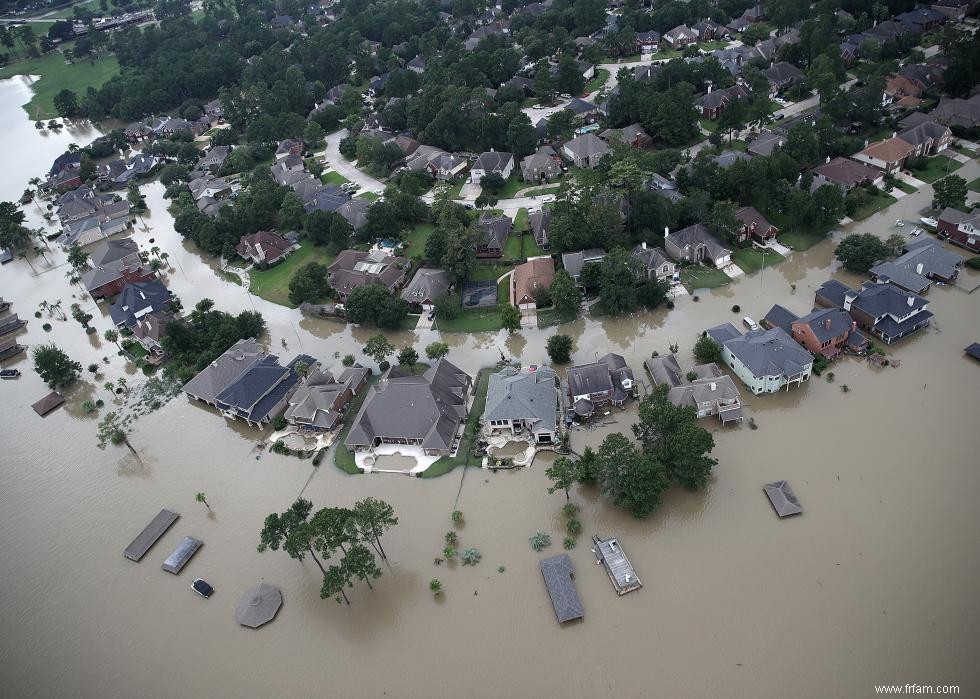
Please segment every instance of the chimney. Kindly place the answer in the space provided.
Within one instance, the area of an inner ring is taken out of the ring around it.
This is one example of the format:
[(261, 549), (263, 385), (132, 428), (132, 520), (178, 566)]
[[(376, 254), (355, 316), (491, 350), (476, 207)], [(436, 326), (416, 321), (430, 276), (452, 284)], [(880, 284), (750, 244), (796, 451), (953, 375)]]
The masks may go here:
[(711, 382), (710, 385), (710, 390), (713, 391), (717, 390), (717, 386), (716, 382)]
[[(648, 249), (647, 248), (647, 243), (648, 242), (644, 241), (641, 244), (641, 248), (644, 250)], [(921, 268), (921, 263), (920, 266)]]
[(829, 164), (831, 160), (831, 157), (828, 155), (825, 160), (826, 163)]
[(856, 332), (857, 330), (857, 322), (852, 320), (850, 332)]
[(713, 85), (709, 82), (708, 84), (707, 82), (707, 94), (710, 94), (712, 90)]
[(897, 136), (897, 131), (893, 131), (892, 138), (896, 138)]
[(664, 231), (664, 237), (665, 239), (669, 237), (669, 227), (665, 226)]
[(831, 327), (831, 320), (829, 317), (824, 319), (823, 324), (824, 324), (824, 328), (829, 331)]

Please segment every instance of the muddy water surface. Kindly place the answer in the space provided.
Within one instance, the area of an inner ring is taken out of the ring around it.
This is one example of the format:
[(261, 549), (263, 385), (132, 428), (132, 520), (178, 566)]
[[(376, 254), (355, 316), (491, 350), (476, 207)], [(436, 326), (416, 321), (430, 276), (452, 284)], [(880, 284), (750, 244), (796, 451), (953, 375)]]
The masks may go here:
[[(75, 322), (32, 318), (40, 300), (73, 302), (60, 252), (0, 269), (0, 291), (30, 323), (20, 343), (58, 342), (84, 365), (112, 357), (94, 382), (88, 373), (69, 393), (68, 407), (40, 420), (28, 406), (46, 392), (25, 358), (12, 362), (25, 376), (0, 386), (4, 449), (0, 461), (0, 555), (5, 571), (0, 608), (0, 679), (8, 696), (156, 697), (185, 696), (597, 696), (742, 697), (779, 696), (873, 696), (874, 683), (960, 684), (966, 696), (977, 693), (980, 611), (976, 599), (980, 436), (969, 426), (980, 405), (980, 367), (963, 357), (962, 347), (980, 339), (980, 295), (944, 287), (929, 291), (936, 326), (892, 350), (902, 367), (875, 370), (852, 358), (837, 363), (833, 385), (821, 380), (773, 397), (742, 396), (759, 428), (713, 429), (719, 466), (706, 492), (672, 491), (657, 514), (640, 522), (604, 503), (591, 488), (574, 490), (585, 531), (572, 553), (585, 620), (558, 628), (527, 537), (539, 530), (552, 533), (557, 554), (563, 534), (562, 496), (546, 494), (547, 453), (525, 471), (456, 471), (432, 481), (397, 475), (347, 476), (325, 461), (322, 467), (257, 449), (261, 434), (178, 398), (138, 422), (131, 439), (141, 459), (122, 449), (97, 450), (94, 418), (81, 414), (82, 400), (109, 397), (101, 383), (126, 374), (111, 345), (83, 333)], [(683, 366), (700, 329), (748, 314), (760, 318), (774, 301), (804, 313), (816, 287), (830, 275), (855, 283), (831, 261), (832, 243), (825, 243), (765, 271), (666, 310), (614, 320), (581, 319), (560, 329), (575, 339), (575, 362), (612, 350), (626, 355), (640, 377), (642, 359), (676, 341)], [(356, 587), (350, 608), (319, 599), (316, 566), (294, 562), (280, 552), (256, 553), (257, 534), (266, 513), (283, 509), (300, 493), (318, 505), (347, 504), (370, 494), (393, 503), (401, 522), (385, 541), (393, 564), (372, 590)], [(373, 331), (313, 320), (245, 294), (175, 234), (158, 185), (144, 187), (151, 210), (133, 235), (145, 248), (156, 244), (171, 255), (167, 282), (188, 308), (205, 295), (230, 312), (255, 307), (268, 319), (270, 348), (288, 358), (300, 350), (330, 363), (359, 347)], [(542, 363), (548, 331), (444, 336), (453, 362), (471, 373), (505, 355)], [(32, 157), (45, 139), (29, 124), (1, 135), (6, 169), (0, 199), (17, 198), (27, 178), (44, 170), (61, 145), (36, 164)], [(645, 587), (619, 599), (589, 552), (588, 535), (619, 535)], [(245, 589), (261, 579), (281, 586), (286, 601), (275, 622), (255, 632), (236, 625), (232, 609)], [(120, 552), (161, 506), (183, 516), (139, 565), (123, 559)], [(435, 566), (454, 506), (465, 512), (460, 544), (482, 549), (478, 567)], [(759, 487), (782, 477), (791, 481), (807, 511), (802, 516), (778, 522)], [(183, 534), (206, 543), (178, 578), (163, 572), (159, 565)], [(614, 410), (603, 428), (572, 433), (575, 451), (633, 423), (633, 412)], [(886, 236), (897, 213), (885, 212), (860, 227)], [(218, 590), (207, 602), (187, 589), (199, 575)], [(391, 338), (421, 348), (440, 335), (426, 331)], [(899, 203), (911, 217), (930, 195), (923, 192)], [(24, 121), (18, 107), (2, 106), (5, 126)], [(100, 330), (109, 326), (104, 307), (77, 299), (94, 310)], [(432, 577), (441, 579), (446, 593), (435, 600), (427, 588)], [(193, 500), (198, 490), (206, 492), (214, 515)], [(980, 285), (980, 274), (964, 271), (962, 286)], [(970, 163), (963, 176), (978, 177), (980, 168)]]

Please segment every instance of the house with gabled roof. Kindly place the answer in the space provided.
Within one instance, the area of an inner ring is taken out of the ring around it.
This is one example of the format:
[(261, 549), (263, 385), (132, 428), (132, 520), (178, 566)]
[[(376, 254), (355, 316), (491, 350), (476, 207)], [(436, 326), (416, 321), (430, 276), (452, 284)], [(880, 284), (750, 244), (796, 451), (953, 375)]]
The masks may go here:
[(498, 372), (490, 375), (486, 400), (486, 405), (482, 420), (485, 431), (491, 437), (505, 432), (511, 436), (528, 438), (533, 444), (552, 444), (560, 442), (560, 427), (562, 416), (562, 394), (557, 373), (551, 367), (532, 365), (525, 369), (506, 367)]
[(832, 159), (828, 157), (827, 162), (812, 169), (814, 175), (813, 188), (815, 189), (826, 184), (830, 184), (840, 187), (845, 193), (857, 186), (868, 184), (880, 187), (884, 179), (884, 172), (867, 164), (846, 158), (840, 157)]
[(405, 374), (396, 366), (387, 371), (380, 382), (370, 388), (344, 442), (346, 447), (355, 451), (368, 451), (383, 444), (393, 444), (419, 448), (426, 456), (445, 456), (453, 453), (468, 411), (468, 401), (472, 383), (471, 377), (443, 357), (421, 375)]
[(621, 355), (609, 352), (595, 362), (569, 367), (566, 371), (567, 392), (571, 411), (577, 418), (586, 419), (591, 418), (597, 408), (610, 404), (622, 407), (628, 398), (637, 396), (637, 387), (632, 370)]
[(946, 284), (952, 283), (956, 278), (963, 261), (962, 256), (944, 249), (939, 241), (927, 238), (907, 243), (904, 247), (903, 254), (892, 261), (881, 262), (870, 268), (869, 273), (872, 280), (880, 284), (891, 283), (906, 291), (921, 294), (927, 292), (933, 280)]
[(857, 325), (850, 315), (841, 309), (834, 308), (816, 309), (791, 323), (791, 336), (813, 355), (820, 355), (828, 359), (835, 359), (844, 349), (856, 354), (863, 354), (868, 345), (867, 339), (857, 330)]
[(538, 148), (535, 153), (524, 158), (521, 163), (521, 172), (523, 180), (529, 183), (539, 183), (548, 182), (562, 176), (563, 172), (561, 159), (552, 146), (546, 145)]
[(948, 206), (938, 217), (937, 233), (939, 237), (973, 252), (980, 252), (980, 209), (969, 212), (965, 212)]
[(470, 182), (474, 184), (479, 184), (484, 176), (494, 174), (501, 176), (505, 180), (509, 177), (514, 167), (514, 155), (511, 153), (494, 151), (493, 150), (480, 154), (470, 169)]
[[(359, 382), (358, 377), (346, 370), (338, 377), (323, 369), (318, 361), (314, 360), (307, 365), (305, 375), (301, 377), (296, 389), (288, 398), (284, 416), (288, 424), (298, 428), (301, 432), (322, 433), (333, 431), (339, 427), (345, 410), (355, 395), (359, 393), (363, 382)], [(370, 375), (370, 369), (365, 369), (366, 375)]]
[(427, 267), (423, 267), (418, 269), (412, 278), (401, 291), (400, 296), (409, 306), (413, 312), (428, 313), (434, 309), (436, 301), (450, 290), (451, 285), (448, 275), (444, 270)]
[(497, 214), (490, 212), (482, 212), (476, 225), (483, 236), (477, 240), (475, 253), (477, 258), (501, 258), (508, 238), (511, 234), (513, 229), (513, 220), (505, 214)]
[(149, 314), (165, 312), (169, 310), (173, 297), (171, 293), (159, 279), (152, 279), (148, 281), (128, 283), (122, 289), (115, 302), (109, 308), (109, 315), (115, 326), (119, 328), (132, 328), (140, 318)]
[(380, 250), (365, 251), (355, 250), (344, 250), (339, 253), (332, 264), (328, 268), (328, 283), (342, 301), (355, 289), (366, 284), (380, 284), (392, 293), (402, 283), (410, 265), (406, 258), (392, 256)]
[(512, 276), (511, 297), (510, 301), (525, 315), (532, 315), (536, 313), (538, 296), (549, 289), (554, 280), (555, 272), (554, 260), (548, 255), (531, 259), (515, 268)]
[(616, 141), (635, 148), (646, 148), (652, 143), (652, 139), (646, 132), (640, 124), (636, 123), (619, 129), (606, 129), (598, 135), (609, 143)]
[(812, 370), (813, 356), (796, 342), (782, 328), (762, 329), (748, 332), (744, 335), (729, 322), (706, 330), (707, 334), (721, 347), (723, 360), (754, 394), (777, 392), (794, 384), (799, 385), (809, 380)]
[(676, 264), (667, 257), (666, 253), (662, 248), (649, 246), (643, 241), (632, 249), (631, 256), (637, 263), (637, 273), (642, 281), (661, 281), (671, 279), (676, 271)]
[(721, 371), (715, 363), (696, 365), (689, 370), (695, 374), (694, 380), (688, 380), (688, 373), (681, 370), (673, 353), (645, 360), (644, 364), (656, 388), (665, 384), (668, 388), (667, 398), (673, 405), (681, 407), (689, 406), (695, 409), (697, 417), (717, 416), (724, 426), (740, 423), (743, 418), (741, 407), (740, 394), (733, 380)]
[(854, 159), (880, 169), (887, 174), (892, 173), (902, 168), (909, 158), (915, 154), (917, 147), (896, 136), (871, 144), (861, 151), (850, 156)]
[(795, 66), (787, 62), (784, 61), (775, 63), (768, 68), (762, 71), (769, 82), (770, 86), (770, 94), (774, 95), (785, 90), (803, 80), (803, 73)]
[(900, 133), (898, 137), (913, 146), (915, 150), (911, 153), (911, 157), (925, 157), (937, 154), (947, 148), (952, 141), (952, 133), (949, 127), (934, 121), (928, 121)]
[(735, 215), (741, 225), (735, 232), (736, 241), (740, 243), (746, 242), (751, 239), (764, 245), (775, 239), (779, 232), (778, 228), (772, 224), (759, 212), (754, 207), (746, 206), (736, 210)]
[(236, 251), (239, 256), (262, 268), (274, 265), (287, 257), (298, 248), (298, 244), (276, 233), (268, 231), (259, 231), (255, 233), (243, 235), (236, 247)]
[(698, 223), (673, 233), (665, 231), (664, 249), (671, 258), (678, 262), (702, 263), (708, 262), (720, 269), (730, 264), (732, 251), (723, 245), (708, 229), (704, 224)]
[(663, 34), (663, 40), (674, 49), (681, 49), (691, 44), (696, 43), (699, 39), (699, 34), (696, 30), (686, 25), (679, 25)]
[(562, 155), (577, 167), (592, 169), (596, 167), (601, 159), (612, 152), (608, 145), (592, 133), (585, 133), (574, 138), (562, 145)]
[(156, 278), (156, 273), (144, 266), (136, 242), (129, 238), (114, 240), (106, 240), (91, 253), (89, 260), (90, 269), (81, 274), (81, 282), (94, 300), (117, 295), (127, 283), (146, 282)]
[(529, 228), (539, 248), (546, 250), (550, 249), (550, 243), (548, 237), (548, 231), (552, 216), (550, 210), (542, 209), (538, 209), (530, 213), (528, 217)]
[(928, 301), (916, 294), (902, 290), (893, 284), (877, 284), (870, 282), (855, 290), (836, 280), (830, 280), (819, 287), (815, 294), (815, 305), (821, 308), (840, 308), (849, 313), (861, 329), (869, 332), (886, 344), (891, 344), (927, 327), (933, 314), (928, 309)]

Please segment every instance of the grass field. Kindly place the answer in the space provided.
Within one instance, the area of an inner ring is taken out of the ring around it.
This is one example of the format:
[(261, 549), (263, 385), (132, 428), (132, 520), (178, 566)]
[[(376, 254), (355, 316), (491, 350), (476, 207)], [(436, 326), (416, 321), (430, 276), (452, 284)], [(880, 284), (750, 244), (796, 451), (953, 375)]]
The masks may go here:
[(364, 199), (373, 202), (378, 200), (380, 195), (374, 192), (370, 191), (363, 191), (355, 196), (357, 198)]
[(976, 192), (980, 192), (980, 178), (972, 180), (967, 185), (968, 190)]
[(406, 244), (406, 252), (409, 257), (421, 257), (424, 255), (426, 243), (429, 237), (435, 229), (434, 225), (430, 223), (418, 223), (410, 230), (404, 234), (403, 239)]
[(487, 191), (486, 194), (497, 199), (509, 199), (514, 198), (518, 190), (528, 187), (527, 183), (519, 177), (512, 174), (505, 182), (505, 186), (498, 192), (493, 192)]
[(709, 133), (713, 133), (717, 131), (718, 127), (718, 121), (716, 120), (700, 119), (698, 122), (702, 129)]
[(284, 306), (293, 307), (289, 300), (289, 283), (296, 271), (301, 267), (310, 262), (317, 262), (324, 265), (328, 265), (332, 263), (335, 256), (328, 253), (327, 248), (314, 246), (309, 241), (305, 240), (300, 243), (300, 248), (281, 263), (265, 271), (258, 270), (253, 268), (249, 273), (250, 277), (250, 292), (264, 299)]
[(680, 273), (681, 281), (690, 293), (698, 289), (707, 289), (720, 287), (730, 283), (731, 279), (723, 272), (717, 269), (701, 266), (689, 266), (682, 269)]
[(24, 107), (32, 120), (57, 118), (58, 115), (54, 107), (53, 98), (63, 89), (71, 89), (80, 98), (85, 95), (88, 87), (98, 88), (119, 72), (118, 62), (114, 56), (108, 56), (92, 61), (85, 59), (68, 65), (60, 52), (56, 51), (34, 59), (20, 60), (0, 69), (0, 79), (4, 79), (17, 75), (31, 75), (41, 77), (31, 85), (34, 96)]
[(610, 74), (608, 70), (604, 69), (598, 69), (594, 77), (587, 82), (584, 90), (586, 93), (590, 93), (600, 89), (604, 86)]
[(338, 173), (331, 171), (325, 171), (321, 176), (321, 180), (325, 185), (330, 184), (343, 185), (349, 183), (347, 179)]
[(760, 249), (753, 248), (737, 249), (732, 254), (733, 262), (748, 274), (753, 273), (759, 270), (764, 266), (770, 266), (782, 262), (786, 258), (774, 251), (766, 251), (764, 255)]
[(523, 236), (518, 234), (519, 235), (509, 235), (505, 244), (503, 258), (514, 260), (522, 257), (522, 240)]
[(868, 203), (858, 209), (851, 218), (856, 221), (863, 220), (880, 211), (886, 208), (897, 201), (895, 197), (886, 193), (878, 193)]
[(918, 191), (915, 187), (903, 181), (900, 180), (896, 182), (895, 187), (908, 194)]
[(958, 170), (963, 164), (944, 155), (937, 155), (927, 160), (924, 167), (916, 168), (912, 168), (911, 171), (916, 178), (931, 184), (945, 176)]
[(536, 257), (549, 254), (549, 252), (539, 247), (534, 238), (533, 234), (529, 232), (523, 236), (522, 245), (523, 243), (522, 256), (526, 258)]
[(779, 241), (796, 251), (801, 251), (806, 250), (827, 239), (827, 235), (822, 231), (807, 231), (793, 230), (779, 234)]
[(496, 331), (502, 329), (502, 324), (499, 307), (494, 307), (463, 310), (455, 319), (437, 319), (433, 327), (442, 332), (462, 332), (467, 333)]
[(532, 196), (555, 192), (560, 188), (560, 184), (554, 184), (550, 185), (537, 187), (528, 190), (524, 196)]
[(506, 265), (494, 264), (488, 264), (480, 263), (475, 266), (473, 271), (469, 276), (469, 280), (474, 281), (482, 281), (491, 280), (495, 281), (501, 276), (507, 273), (512, 267)]
[(517, 231), (523, 232), (527, 231), (529, 227), (528, 220), (528, 210), (525, 208), (520, 208), (517, 213), (516, 217), (514, 219), (514, 229)]
[(546, 328), (573, 321), (579, 316), (575, 312), (563, 314), (552, 308), (541, 309), (537, 313), (537, 321), (539, 329)]
[(441, 476), (451, 471), (460, 465), (469, 465), (472, 449), (477, 437), (479, 429), (479, 422), (484, 412), (489, 379), (492, 369), (485, 368), (479, 371), (474, 384), (474, 398), (471, 411), (467, 418), (462, 439), (455, 457), (444, 456), (435, 462), (421, 474), (421, 478), (429, 478)]

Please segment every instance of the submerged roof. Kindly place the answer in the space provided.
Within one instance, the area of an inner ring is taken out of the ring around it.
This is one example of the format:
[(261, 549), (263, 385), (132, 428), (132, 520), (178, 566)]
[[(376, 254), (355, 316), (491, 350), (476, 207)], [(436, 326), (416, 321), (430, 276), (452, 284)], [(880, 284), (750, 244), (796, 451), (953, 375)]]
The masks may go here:
[(553, 425), (557, 422), (559, 413), (559, 395), (556, 372), (549, 367), (530, 367), (522, 371), (512, 367), (507, 367), (490, 376), (484, 416), (484, 420), (514, 420), (521, 419)]
[(574, 567), (568, 554), (564, 553), (541, 560), (539, 564), (558, 622), (562, 623), (583, 617), (584, 613), (573, 579)]
[(777, 514), (781, 518), (802, 513), (803, 509), (788, 482), (784, 480), (780, 480), (772, 483), (766, 484), (763, 488)]

